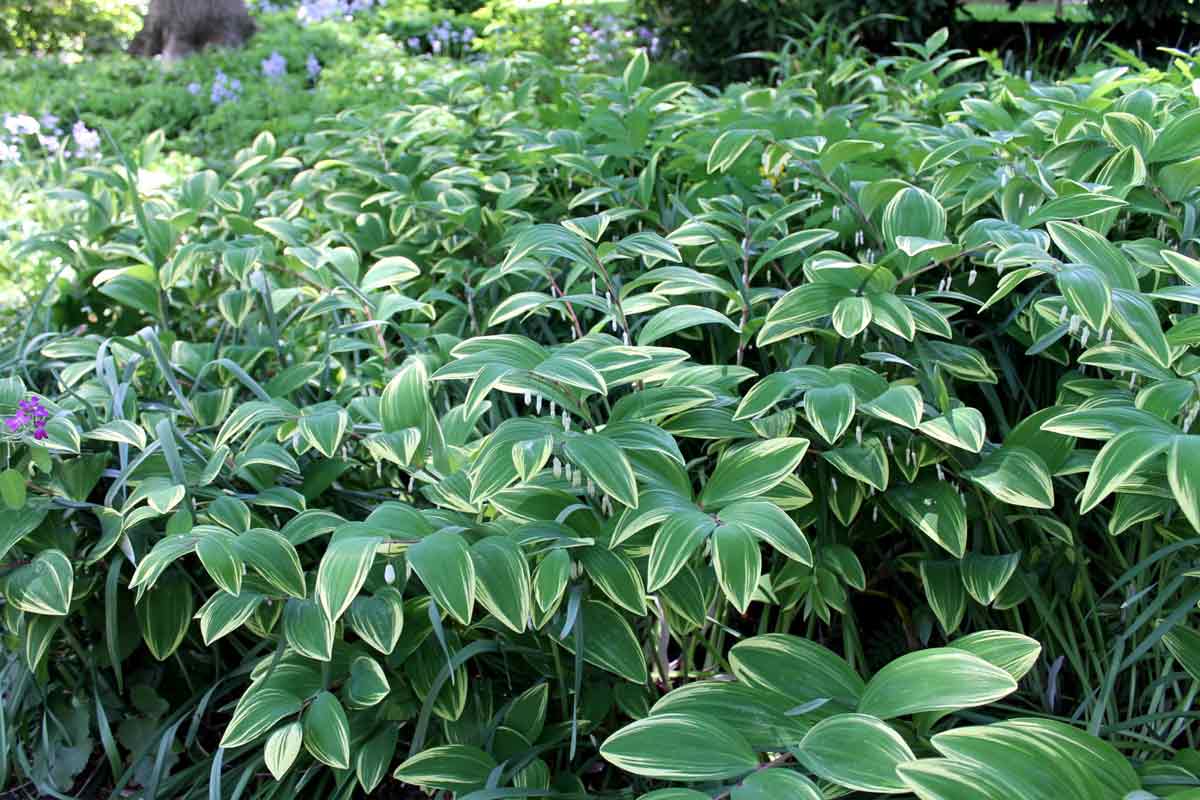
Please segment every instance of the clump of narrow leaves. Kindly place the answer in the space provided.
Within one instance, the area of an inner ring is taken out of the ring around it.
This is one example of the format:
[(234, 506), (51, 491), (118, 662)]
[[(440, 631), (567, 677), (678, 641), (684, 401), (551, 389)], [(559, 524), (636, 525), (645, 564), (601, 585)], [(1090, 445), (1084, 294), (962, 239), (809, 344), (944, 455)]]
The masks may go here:
[[(1189, 796), (1200, 788), (1194, 713), (1200, 634), (1192, 629), (1200, 504), (1196, 217), (1200, 122), (1190, 60), (1165, 71), (1106, 69), (1052, 85), (992, 72), (944, 46), (944, 34), (851, 76), (804, 75), (715, 95), (686, 84), (646, 87), (643, 55), (615, 79), (523, 59), (419, 73), (401, 106), (380, 118), (332, 117), (287, 152), (265, 133), (223, 174), (202, 171), (173, 188), (138, 189), (135, 163), (119, 160), (79, 174), (79, 213), (71, 227), (28, 243), (64, 259), (77, 277), (57, 301), (81, 328), (21, 334), (0, 385), (0, 414), (38, 397), (45, 438), (17, 430), (7, 437), (3, 525), (3, 779), (47, 793), (101, 791), (163, 797), (347, 797), (403, 784), (470, 799), (533, 796), (688, 800), (895, 794), (947, 800)], [(814, 87), (833, 80), (850, 102), (824, 108)]]

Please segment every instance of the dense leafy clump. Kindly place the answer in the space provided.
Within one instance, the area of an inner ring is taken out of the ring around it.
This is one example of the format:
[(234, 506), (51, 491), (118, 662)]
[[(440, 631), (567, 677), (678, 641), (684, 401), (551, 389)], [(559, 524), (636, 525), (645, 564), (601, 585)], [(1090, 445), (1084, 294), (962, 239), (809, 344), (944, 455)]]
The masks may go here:
[(1171, 70), (1104, 68), (1053, 84), (1016, 76), (947, 50), (943, 33), (886, 61), (856, 55), (853, 70), (784, 74), (777, 86), (735, 85), (718, 94), (684, 83), (648, 86), (645, 54), (614, 76), (555, 66), (532, 55), (457, 66), (446, 60), (405, 59), (394, 105), (329, 115), (290, 145), (265, 132), (222, 167), (155, 184), (139, 179), (139, 162), (162, 142), (73, 171), (66, 224), (26, 242), (22, 254), (47, 253), (64, 271), (43, 296), (56, 324), (36, 304), (0, 362), (6, 462), (1, 478), (2, 783), (45, 792), (163, 797), (337, 797), (414, 786), (472, 799), (531, 796), (674, 799), (904, 795), (955, 800), (1189, 797), (1200, 788), (1192, 703), (1200, 674), (1200, 633), (1191, 628), (1200, 509), (1196, 218), (1200, 121), (1193, 62), (1181, 56)]

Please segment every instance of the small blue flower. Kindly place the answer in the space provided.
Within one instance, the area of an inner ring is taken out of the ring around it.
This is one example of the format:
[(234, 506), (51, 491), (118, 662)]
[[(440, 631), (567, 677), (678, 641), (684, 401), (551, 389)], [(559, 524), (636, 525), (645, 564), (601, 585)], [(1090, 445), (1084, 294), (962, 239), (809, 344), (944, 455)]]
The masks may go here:
[(274, 80), (279, 78), (286, 74), (287, 68), (287, 63), (286, 58), (276, 51), (273, 51), (269, 57), (261, 62), (262, 73), (269, 79)]

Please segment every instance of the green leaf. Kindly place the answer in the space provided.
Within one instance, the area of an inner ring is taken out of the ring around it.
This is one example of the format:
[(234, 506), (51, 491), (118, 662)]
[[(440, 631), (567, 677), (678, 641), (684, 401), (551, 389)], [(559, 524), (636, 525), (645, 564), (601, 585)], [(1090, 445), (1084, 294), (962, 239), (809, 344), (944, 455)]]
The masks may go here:
[(419, 278), (421, 274), (419, 267), (408, 258), (401, 256), (384, 257), (367, 270), (360, 283), (360, 287), (363, 292), (371, 292), (379, 289), (393, 287)]
[(571, 570), (571, 559), (566, 550), (561, 549), (550, 552), (539, 565), (534, 577), (533, 584), (536, 602), (541, 611), (546, 612), (555, 607), (560, 601), (569, 581)]
[(806, 565), (813, 564), (811, 548), (799, 526), (781, 509), (773, 503), (765, 500), (746, 500), (733, 503), (722, 508), (718, 516), (723, 523), (743, 527), (789, 558)]
[(398, 735), (398, 724), (385, 727), (378, 733), (357, 748), (355, 756), (355, 770), (360, 786), (368, 796), (376, 789), (386, 775), (394, 756)]
[(643, 84), (649, 69), (649, 62), (644, 50), (639, 49), (630, 60), (623, 71), (623, 81), (626, 93), (633, 95)]
[(902, 737), (879, 718), (863, 714), (841, 714), (819, 721), (805, 736), (798, 749), (798, 755), (805, 766), (822, 778), (852, 790), (883, 793), (905, 793), (907, 788), (896, 772), (897, 766), (915, 760), (915, 756)]
[(706, 324), (719, 324), (729, 328), (736, 332), (740, 332), (740, 328), (725, 315), (712, 309), (694, 305), (675, 305), (656, 313), (643, 327), (638, 336), (638, 344), (644, 347), (681, 330), (690, 330)]
[(333, 404), (324, 403), (302, 409), (297, 422), (298, 430), (308, 443), (327, 458), (333, 458), (349, 425), (349, 416), (345, 410)]
[(735, 129), (723, 132), (714, 143), (708, 155), (706, 170), (710, 173), (727, 171), (749, 147), (760, 132), (755, 130)]
[(466, 792), (484, 785), (496, 764), (492, 756), (471, 745), (453, 744), (426, 749), (409, 758), (395, 770), (393, 777), (401, 781), (430, 789), (438, 789), (455, 792)]
[(190, 583), (182, 577), (174, 580), (162, 581), (146, 593), (136, 607), (137, 616), (143, 639), (154, 658), (162, 662), (175, 652), (184, 639), (194, 611), (194, 601)]
[(1200, 155), (1200, 111), (1194, 109), (1186, 113), (1172, 116), (1166, 126), (1159, 132), (1147, 156), (1147, 161), (1152, 164), (1156, 163), (1180, 161)]
[(992, 703), (1016, 691), (1017, 683), (1008, 672), (968, 652), (952, 648), (931, 648), (901, 656), (880, 669), (868, 683), (859, 703), (858, 711), (884, 719), (932, 711), (953, 711)]
[(948, 411), (940, 417), (921, 423), (918, 429), (923, 433), (941, 442), (976, 453), (982, 449), (986, 433), (984, 420), (982, 414), (974, 408), (962, 406)]
[(950, 485), (941, 482), (925, 481), (918, 484), (893, 487), (885, 496), (889, 503), (912, 524), (957, 558), (961, 558), (965, 551), (967, 539), (966, 510), (964, 501)]
[(723, 592), (739, 613), (745, 614), (757, 586), (761, 573), (761, 559), (756, 538), (741, 525), (719, 525), (712, 534), (713, 556), (713, 565)]
[(335, 534), (318, 567), (315, 586), (315, 599), (330, 621), (337, 621), (355, 599), (366, 580), (374, 560), (376, 550), (383, 540), (380, 536), (343, 536), (338, 538)]
[(1027, 227), (1032, 227), (1054, 220), (1076, 220), (1111, 211), (1129, 205), (1119, 197), (1087, 192), (1083, 192), (1078, 194), (1058, 197), (1044, 204), (1035, 212), (1024, 219), (1021, 223)]
[(996, 555), (985, 555), (974, 553), (967, 555), (960, 563), (963, 584), (969, 594), (978, 602), (984, 605), (990, 605), (999, 595), (1013, 575), (1019, 563), (1020, 558), (1019, 554)]
[(475, 600), (476, 574), (467, 543), (458, 533), (440, 531), (425, 537), (408, 549), (407, 554), (409, 564), (441, 607), (463, 625), (469, 625)]
[(485, 538), (471, 547), (470, 553), (474, 566), (477, 583), (478, 598), (481, 604), (505, 626), (517, 633), (523, 633), (532, 614), (532, 582), (528, 564), (520, 548), (512, 538), (498, 535)]
[(297, 598), (306, 598), (307, 590), (305, 575), (295, 548), (278, 533), (257, 527), (236, 536), (237, 555), (274, 587), (284, 593)]
[(1066, 255), (1071, 262), (1094, 267), (1102, 273), (1111, 287), (1136, 292), (1138, 288), (1136, 276), (1130, 263), (1121, 251), (1096, 232), (1071, 222), (1053, 221), (1047, 223), (1046, 228), (1054, 242)]
[(351, 628), (360, 638), (377, 651), (385, 655), (391, 654), (395, 647), (403, 630), (404, 618), (403, 596), (394, 588), (386, 586), (378, 590), (370, 597), (360, 595), (354, 599), (349, 608), (348, 621)]
[(197, 613), (200, 620), (201, 630), (205, 645), (209, 645), (241, 626), (254, 612), (263, 600), (263, 596), (246, 591), (234, 596), (223, 591), (219, 591), (210, 597)]
[(1195, 530), (1200, 531), (1200, 435), (1186, 435), (1174, 437), (1167, 459), (1167, 476), (1171, 489), (1180, 508)]
[(1112, 293), (1113, 311), (1112, 318), (1115, 325), (1131, 342), (1152, 358), (1157, 365), (1165, 369), (1169, 368), (1173, 360), (1171, 350), (1161, 326), (1157, 312), (1152, 303), (1144, 296), (1133, 291), (1114, 289)]
[(1044, 461), (1032, 451), (1026, 448), (1005, 446), (989, 453), (976, 468), (967, 471), (963, 474), (985, 489), (1000, 501), (1017, 506), (1039, 509), (1048, 509), (1054, 506), (1054, 494), (1050, 473)]
[(810, 640), (785, 634), (766, 634), (743, 640), (731, 649), (729, 657), (733, 673), (742, 683), (768, 690), (780, 697), (780, 702), (791, 704), (788, 708), (819, 700), (826, 700), (846, 710), (854, 710), (865, 687), (861, 678), (846, 661), (828, 649)]
[(886, 240), (894, 244), (899, 236), (917, 237), (932, 240), (941, 240), (944, 236), (947, 222), (946, 213), (938, 201), (929, 193), (921, 189), (909, 186), (902, 189), (893, 196), (883, 212), (883, 234)]
[(767, 493), (781, 483), (798, 466), (809, 446), (809, 440), (795, 436), (757, 442), (725, 452), (719, 460), (699, 498), (700, 506), (709, 511), (718, 510), (734, 502)]
[(227, 531), (214, 529), (199, 538), (196, 544), (196, 552), (205, 569), (217, 585), (226, 592), (235, 596), (240, 594), (244, 567), (243, 562), (237, 554), (237, 545), (234, 535)]
[(714, 781), (739, 777), (759, 767), (757, 755), (743, 738), (720, 721), (695, 714), (688, 715), (667, 713), (637, 721), (612, 734), (601, 746), (600, 753), (603, 758), (623, 771), (650, 778), (688, 782)]
[(662, 524), (652, 543), (647, 569), (647, 590), (654, 593), (671, 581), (683, 567), (694, 552), (698, 550), (716, 526), (711, 516), (693, 509), (677, 511), (669, 516)]
[(65, 616), (70, 608), (74, 585), (74, 572), (69, 558), (60, 550), (49, 549), (41, 552), (29, 563), (17, 568), (7, 577), (6, 595), (8, 602), (17, 609), (27, 613), (54, 616)]
[(1066, 267), (1056, 274), (1056, 281), (1059, 289), (1072, 312), (1079, 315), (1094, 331), (1105, 330), (1112, 308), (1112, 289), (1101, 270), (1089, 266), (1078, 265)]
[(1006, 671), (1017, 681), (1021, 680), (1035, 665), (1042, 649), (1040, 644), (1032, 638), (1013, 632), (994, 630), (983, 630), (957, 639), (950, 643), (950, 647), (964, 650)]
[(602, 435), (576, 435), (568, 439), (564, 446), (564, 454), (607, 494), (629, 508), (638, 508), (638, 491), (632, 466), (620, 447)]
[(26, 502), (26, 495), (25, 476), (15, 468), (9, 468), (0, 473), (0, 497), (9, 510), (18, 510), (24, 507)]
[(389, 693), (391, 688), (385, 673), (376, 660), (368, 656), (360, 656), (352, 662), (350, 669), (350, 677), (346, 685), (347, 698), (352, 707), (363, 708), (374, 706), (383, 701)]
[(336, 769), (349, 769), (350, 741), (349, 725), (345, 712), (336, 697), (327, 690), (319, 693), (309, 706), (303, 717), (303, 742), (306, 749), (315, 759)]
[(281, 727), (272, 732), (264, 746), (264, 759), (267, 767), (276, 781), (281, 781), (290, 768), (299, 753), (303, 740), (302, 724), (297, 721)]
[(923, 413), (924, 404), (920, 391), (914, 386), (896, 385), (890, 387), (878, 397), (860, 407), (863, 412), (873, 417), (898, 424), (908, 428), (915, 428), (920, 424)]
[(301, 700), (293, 694), (277, 689), (253, 687), (239, 700), (219, 745), (226, 750), (250, 743), (268, 731), (284, 718), (300, 712)]
[[(580, 608), (579, 617), (584, 627), (584, 659), (633, 683), (644, 684), (647, 679), (647, 666), (640, 642), (624, 617), (605, 603), (585, 599)], [(570, 652), (574, 652), (579, 620), (567, 636), (559, 640)]]
[(817, 786), (807, 778), (797, 772), (779, 768), (770, 768), (753, 773), (732, 789), (730, 800), (777, 800), (782, 797), (791, 800), (825, 800)]
[(933, 561), (926, 559), (920, 562), (920, 573), (927, 599), (944, 632), (948, 635), (956, 631), (966, 611), (966, 596), (958, 562), (954, 561)]
[(1080, 512), (1086, 513), (1096, 506), (1147, 462), (1161, 454), (1171, 446), (1173, 438), (1156, 430), (1135, 428), (1118, 434), (1106, 443), (1097, 456), (1088, 474), (1086, 483), (1080, 499)]
[(832, 314), (832, 324), (837, 333), (844, 338), (853, 338), (866, 329), (872, 320), (872, 304), (867, 298), (859, 296), (851, 296), (839, 301)]
[(1051, 720), (1018, 718), (990, 725), (962, 727), (934, 735), (932, 742), (938, 751), (955, 761), (986, 765), (987, 771), (996, 775), (1007, 791), (1006, 797), (1057, 798), (1076, 800), (1105, 797), (1123, 798), (1140, 788), (1140, 781), (1128, 761), (1115, 747), (1067, 724)]
[(335, 633), (334, 625), (317, 603), (311, 600), (298, 600), (293, 598), (288, 600), (285, 606), (283, 618), (283, 632), (288, 645), (302, 656), (318, 661), (327, 662), (331, 660)]
[(841, 384), (836, 386), (809, 389), (804, 398), (804, 411), (806, 419), (826, 442), (833, 444), (844, 434), (852, 422), (857, 406), (856, 396), (852, 386)]

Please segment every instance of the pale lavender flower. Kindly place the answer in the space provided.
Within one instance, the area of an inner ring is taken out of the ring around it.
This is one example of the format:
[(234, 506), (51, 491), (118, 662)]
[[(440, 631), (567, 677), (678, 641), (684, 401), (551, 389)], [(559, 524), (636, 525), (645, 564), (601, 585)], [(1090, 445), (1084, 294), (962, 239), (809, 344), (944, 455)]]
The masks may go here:
[(19, 114), (17, 115), (6, 115), (4, 122), (4, 126), (10, 134), (15, 136), (26, 135), (31, 135), (39, 133), (41, 127), (38, 121), (32, 117), (26, 114)]
[(77, 120), (72, 129), (72, 136), (78, 149), (77, 154), (85, 154), (94, 152), (99, 150), (100, 146), (100, 136), (95, 130), (89, 129), (82, 120)]
[(322, 66), (320, 62), (314, 54), (310, 53), (307, 57), (306, 62), (306, 70), (310, 79), (316, 80), (322, 71)]
[(287, 73), (287, 63), (286, 58), (276, 51), (273, 51), (269, 57), (261, 62), (262, 73), (268, 78), (275, 81)]

